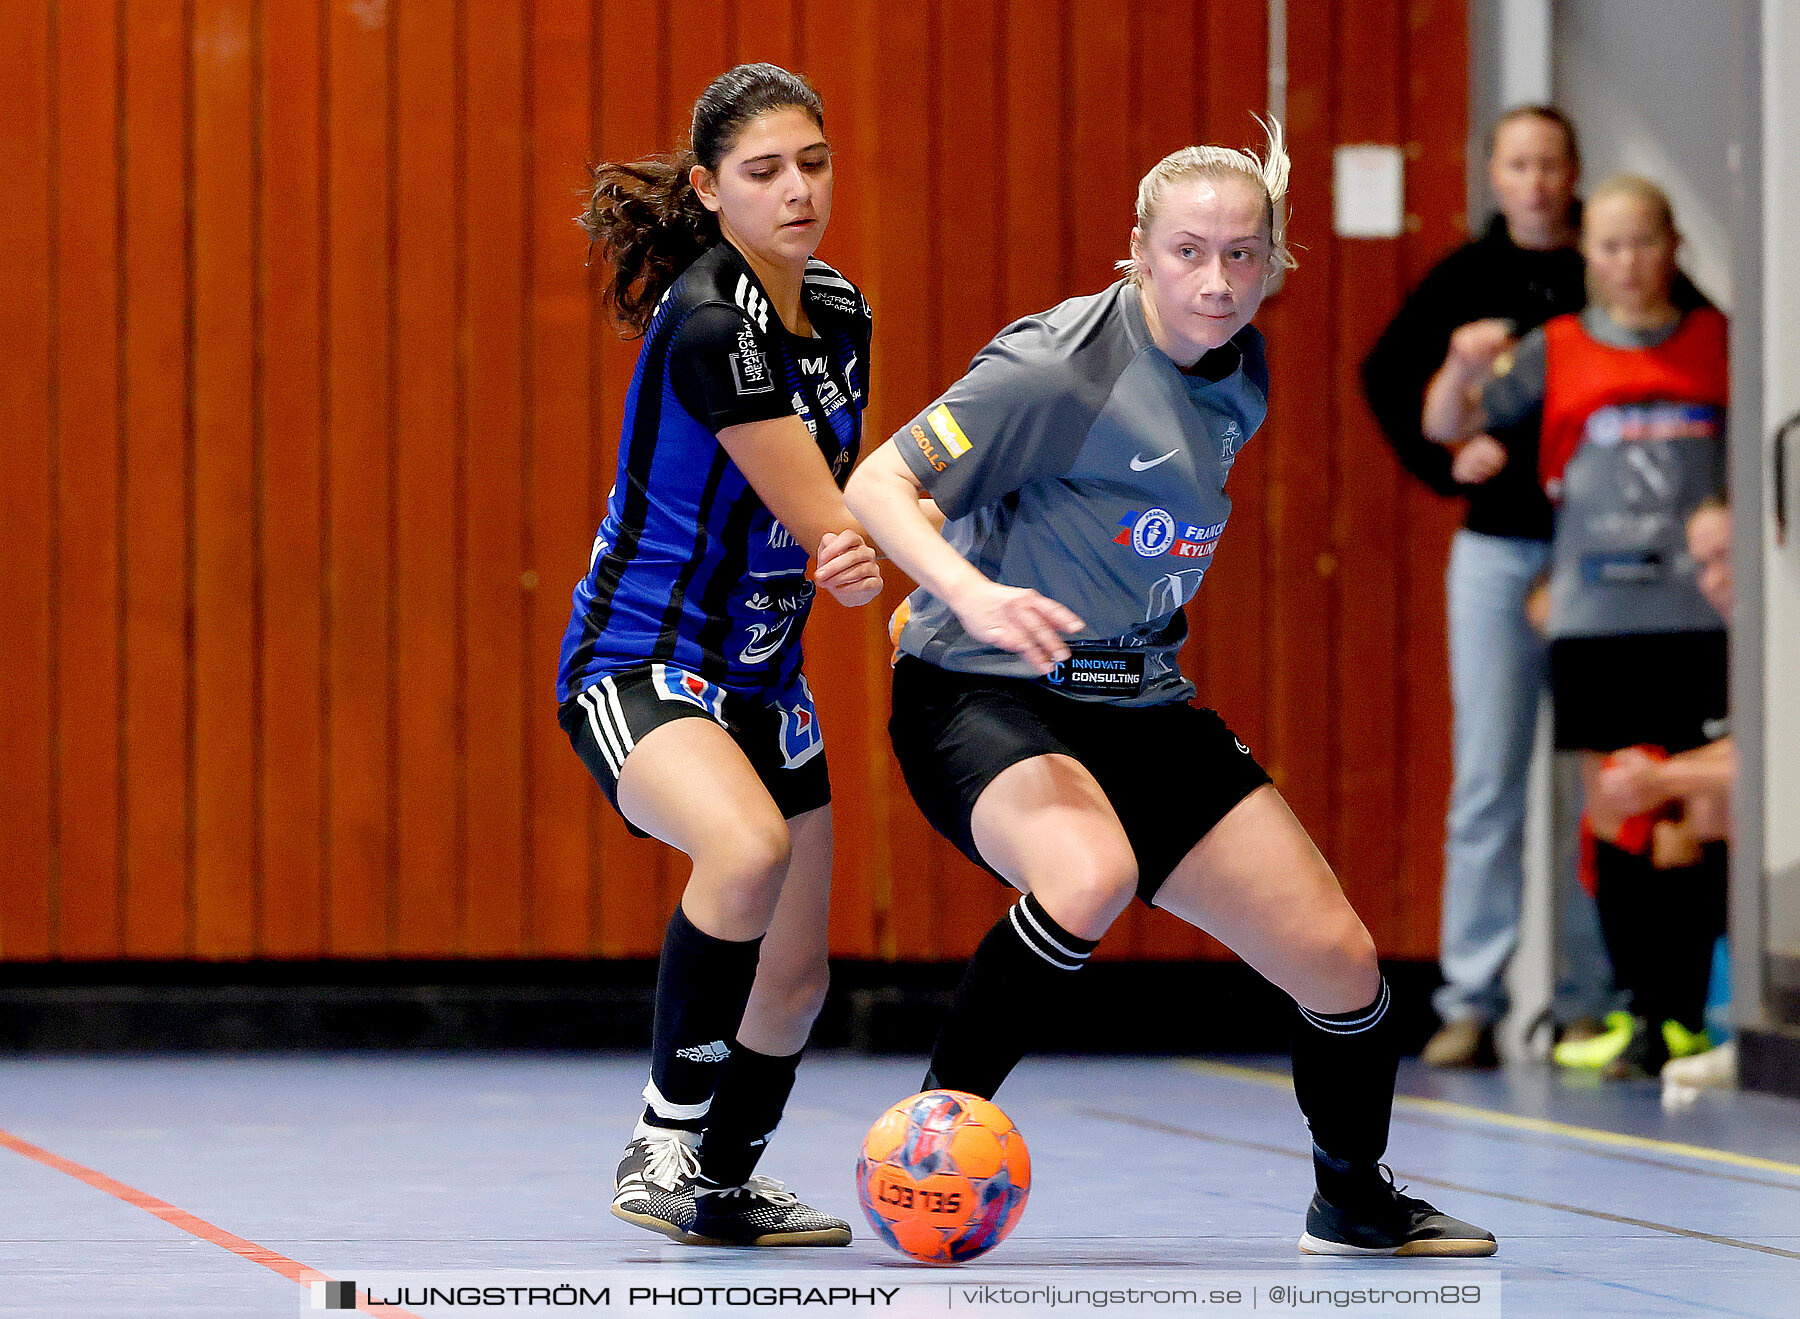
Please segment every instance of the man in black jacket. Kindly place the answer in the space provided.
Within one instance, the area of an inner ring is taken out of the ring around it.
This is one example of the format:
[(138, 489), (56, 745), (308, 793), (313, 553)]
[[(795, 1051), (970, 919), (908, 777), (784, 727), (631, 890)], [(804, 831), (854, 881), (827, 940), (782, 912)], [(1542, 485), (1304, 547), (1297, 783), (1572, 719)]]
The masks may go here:
[[(1537, 419), (1450, 447), (1430, 442), (1419, 431), (1423, 397), (1457, 327), (1476, 320), (1503, 319), (1514, 337), (1585, 303), (1584, 267), (1576, 246), (1580, 207), (1573, 194), (1580, 164), (1574, 127), (1559, 110), (1524, 105), (1501, 117), (1492, 135), (1489, 177), (1500, 208), (1483, 233), (1439, 262), (1394, 317), (1363, 365), (1363, 383), (1372, 410), (1404, 466), (1438, 493), (1467, 498), (1467, 518), (1453, 545), (1447, 577), (1454, 726), (1454, 783), (1447, 825), (1440, 960), (1446, 982), (1433, 1001), (1444, 1024), (1426, 1047), (1423, 1059), (1434, 1066), (1493, 1066), (1493, 1026), (1506, 1010), (1505, 970), (1518, 941), (1527, 778), (1546, 663), (1544, 642), (1526, 622), (1523, 601), (1548, 561), (1553, 513), (1536, 480)], [(1572, 884), (1562, 927), (1564, 968), (1553, 1010), (1562, 1024), (1584, 1034), (1603, 1002), (1610, 973), (1591, 900)]]

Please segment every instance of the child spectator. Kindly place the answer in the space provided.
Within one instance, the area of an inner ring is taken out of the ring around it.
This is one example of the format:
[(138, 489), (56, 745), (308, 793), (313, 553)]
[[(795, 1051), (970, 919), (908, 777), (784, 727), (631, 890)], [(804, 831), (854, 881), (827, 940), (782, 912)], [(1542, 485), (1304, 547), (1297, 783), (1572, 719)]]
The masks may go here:
[[(1582, 239), (1591, 302), (1586, 312), (1554, 318), (1513, 346), (1508, 327), (1485, 321), (1456, 330), (1445, 365), (1427, 389), (1422, 430), (1445, 443), (1538, 416), (1541, 420), (1537, 474), (1558, 515), (1551, 557), (1550, 672), (1558, 749), (1581, 751), (1585, 794), (1595, 800), (1605, 758), (1628, 747), (1650, 745), (1674, 756), (1712, 741), (1726, 712), (1726, 643), (1721, 617), (1701, 592), (1696, 565), (1682, 538), (1686, 518), (1723, 482), (1727, 378), (1726, 319), (1711, 306), (1685, 310), (1675, 300), (1679, 238), (1665, 193), (1647, 178), (1620, 174), (1601, 186), (1587, 204)], [(1603, 1038), (1563, 1049), (1559, 1062), (1580, 1056), (1614, 1076), (1655, 1075), (1671, 1055), (1703, 1049), (1704, 1005), (1713, 943), (1725, 927), (1725, 846), (1714, 839), (1657, 867), (1653, 841), (1637, 851), (1604, 809), (1594, 821), (1597, 901), (1617, 983), (1628, 994), (1631, 1017)]]

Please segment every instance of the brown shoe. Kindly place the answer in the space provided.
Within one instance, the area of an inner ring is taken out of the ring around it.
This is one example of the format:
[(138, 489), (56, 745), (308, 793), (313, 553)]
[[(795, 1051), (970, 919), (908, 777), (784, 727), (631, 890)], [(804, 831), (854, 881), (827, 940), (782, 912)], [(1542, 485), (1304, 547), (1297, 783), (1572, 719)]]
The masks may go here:
[(1442, 1025), (1426, 1044), (1420, 1058), (1426, 1065), (1436, 1068), (1467, 1069), (1488, 1069), (1498, 1066), (1499, 1061), (1495, 1046), (1493, 1025), (1470, 1019), (1450, 1021)]

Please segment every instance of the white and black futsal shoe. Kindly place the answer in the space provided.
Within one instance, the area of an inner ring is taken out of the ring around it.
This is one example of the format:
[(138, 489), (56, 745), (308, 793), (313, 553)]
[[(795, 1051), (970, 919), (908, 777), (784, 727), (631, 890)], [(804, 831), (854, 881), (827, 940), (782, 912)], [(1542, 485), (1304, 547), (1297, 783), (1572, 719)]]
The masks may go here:
[(617, 1171), (611, 1212), (618, 1218), (680, 1241), (687, 1241), (696, 1215), (693, 1182), (700, 1169), (695, 1151), (700, 1139), (699, 1133), (650, 1126), (640, 1121)]
[(779, 1181), (758, 1175), (739, 1187), (711, 1187), (700, 1181), (694, 1186), (695, 1216), (691, 1234), (687, 1239), (696, 1244), (726, 1246), (845, 1246), (852, 1240), (848, 1223), (805, 1205)]
[(1497, 1250), (1496, 1238), (1485, 1230), (1442, 1213), (1426, 1201), (1406, 1195), (1394, 1185), (1391, 1170), (1381, 1164), (1384, 1181), (1350, 1207), (1339, 1207), (1316, 1192), (1309, 1206), (1299, 1248), (1304, 1253), (1340, 1256), (1411, 1256), (1466, 1257), (1490, 1256)]

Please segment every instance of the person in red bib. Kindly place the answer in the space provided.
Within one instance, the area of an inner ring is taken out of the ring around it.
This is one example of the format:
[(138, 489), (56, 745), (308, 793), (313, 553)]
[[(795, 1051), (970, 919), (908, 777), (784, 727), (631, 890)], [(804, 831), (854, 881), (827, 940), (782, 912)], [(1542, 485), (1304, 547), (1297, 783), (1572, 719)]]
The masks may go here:
[[(1584, 786), (1591, 798), (1607, 755), (1645, 744), (1678, 754), (1712, 741), (1727, 712), (1727, 652), (1722, 620), (1701, 592), (1683, 532), (1689, 514), (1724, 486), (1728, 364), (1726, 319), (1711, 305), (1683, 311), (1672, 298), (1680, 239), (1666, 194), (1647, 178), (1619, 174), (1600, 186), (1585, 207), (1582, 242), (1591, 296), (1587, 311), (1554, 318), (1515, 344), (1504, 322), (1475, 322), (1456, 331), (1446, 363), (1427, 390), (1422, 430), (1443, 443), (1539, 416), (1538, 478), (1557, 512), (1550, 581), (1550, 664), (1557, 749), (1582, 752)], [(1703, 1016), (1712, 945), (1725, 926), (1725, 844), (1711, 843), (1685, 865), (1659, 868), (1653, 856), (1628, 849), (1631, 840), (1600, 831), (1595, 860), (1600, 918), (1619, 986), (1629, 996), (1630, 1016), (1616, 1019), (1607, 1035), (1562, 1060), (1600, 1067), (1613, 1076), (1655, 1075), (1668, 1057), (1704, 1049)]]

